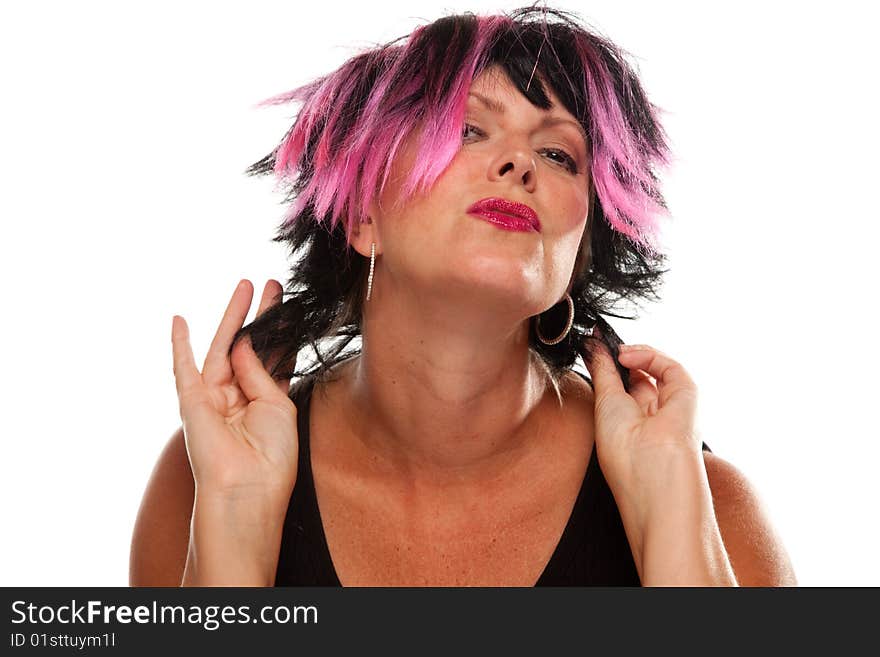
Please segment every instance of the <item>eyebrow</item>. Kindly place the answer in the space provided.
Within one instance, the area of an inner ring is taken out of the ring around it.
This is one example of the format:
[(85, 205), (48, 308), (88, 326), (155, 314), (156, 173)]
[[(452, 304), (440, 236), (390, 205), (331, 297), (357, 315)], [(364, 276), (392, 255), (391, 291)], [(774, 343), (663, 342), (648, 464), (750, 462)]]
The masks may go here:
[[(589, 144), (589, 140), (582, 125), (575, 121), (561, 117), (548, 116), (544, 116), (541, 122), (542, 127), (550, 126), (560, 124), (569, 124), (577, 128), (584, 140), (585, 146)], [(496, 100), (485, 96), (476, 92), (471, 91), (468, 95), (474, 97), (491, 111), (500, 114), (504, 114), (506, 110), (505, 106)]]

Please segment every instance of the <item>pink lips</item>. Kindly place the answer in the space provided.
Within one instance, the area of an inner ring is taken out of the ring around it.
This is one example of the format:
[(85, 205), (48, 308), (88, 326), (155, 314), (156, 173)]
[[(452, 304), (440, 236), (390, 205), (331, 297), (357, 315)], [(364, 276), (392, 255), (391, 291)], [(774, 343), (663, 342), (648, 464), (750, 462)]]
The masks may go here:
[(529, 206), (501, 198), (493, 197), (483, 199), (475, 203), (467, 210), (468, 214), (476, 215), (494, 224), (502, 229), (514, 231), (534, 231), (539, 232), (541, 224), (536, 213)]

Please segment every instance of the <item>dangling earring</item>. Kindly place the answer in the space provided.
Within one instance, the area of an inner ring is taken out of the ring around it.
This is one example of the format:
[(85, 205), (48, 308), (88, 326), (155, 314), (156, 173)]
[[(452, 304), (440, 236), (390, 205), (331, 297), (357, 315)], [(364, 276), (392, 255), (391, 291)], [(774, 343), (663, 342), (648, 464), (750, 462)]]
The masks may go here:
[(368, 278), (368, 286), (366, 299), (368, 302), (371, 298), (371, 294), (374, 271), (375, 261), (375, 244), (373, 241), (371, 244), (371, 249), (370, 268)]
[(557, 337), (551, 340), (545, 339), (541, 332), (540, 327), (541, 316), (538, 314), (536, 326), (536, 332), (538, 337), (541, 342), (547, 345), (555, 345), (565, 339), (569, 332), (573, 324), (574, 314), (574, 305), (573, 300), (570, 294), (566, 292), (565, 299), (568, 304), (568, 320), (564, 331)]

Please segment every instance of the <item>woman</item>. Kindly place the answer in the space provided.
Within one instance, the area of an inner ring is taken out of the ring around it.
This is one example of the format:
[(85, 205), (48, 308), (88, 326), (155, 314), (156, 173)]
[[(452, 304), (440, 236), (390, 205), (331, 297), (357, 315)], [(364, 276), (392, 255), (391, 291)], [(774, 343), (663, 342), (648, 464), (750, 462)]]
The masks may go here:
[[(620, 301), (656, 298), (664, 260), (657, 245), (658, 217), (666, 209), (654, 170), (667, 163), (667, 142), (653, 106), (618, 48), (561, 12), (530, 7), (501, 17), (450, 16), (418, 29), (409, 36), (353, 58), (324, 78), (267, 102), (302, 102), (296, 122), (277, 148), (248, 171), (276, 174), (287, 186), (291, 208), (278, 235), (298, 258), (285, 296), (278, 282), (267, 282), (255, 322), (242, 328), (254, 290), (242, 280), (232, 297), (201, 371), (195, 366), (184, 319), (172, 320), (174, 368), (183, 423), (156, 466), (139, 515), (132, 548), (132, 585), (786, 585), (796, 583), (787, 555), (745, 477), (699, 442), (694, 426), (696, 387), (680, 363), (652, 347), (624, 345), (601, 315), (610, 315)], [(297, 354), (309, 344), (318, 358), (312, 369), (297, 370)], [(580, 354), (591, 377), (571, 370)], [(343, 351), (359, 335), (363, 349)]]

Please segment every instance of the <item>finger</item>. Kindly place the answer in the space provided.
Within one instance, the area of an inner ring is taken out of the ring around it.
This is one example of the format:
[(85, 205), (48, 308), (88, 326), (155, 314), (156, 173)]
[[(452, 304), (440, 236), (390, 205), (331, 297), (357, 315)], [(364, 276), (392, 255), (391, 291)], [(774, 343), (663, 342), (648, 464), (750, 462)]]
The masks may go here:
[(277, 281), (273, 279), (269, 279), (264, 288), (257, 312), (256, 316), (259, 317), (267, 310), (281, 301), (283, 291), (281, 284)]
[(249, 310), (253, 296), (253, 287), (250, 281), (243, 279), (238, 284), (231, 298), (206, 356), (205, 362), (202, 373), (204, 382), (209, 385), (214, 385), (230, 381), (233, 373), (228, 356), (228, 351), (235, 334), (243, 324)]
[(592, 349), (588, 348), (592, 354), (587, 365), (592, 378), (595, 393), (594, 400), (594, 408), (597, 424), (621, 426), (629, 422), (636, 422), (644, 415), (638, 403), (628, 394), (608, 347), (599, 339), (589, 337), (593, 342)]
[(640, 369), (632, 369), (630, 372), (630, 386), (629, 393), (636, 401), (646, 414), (652, 414), (652, 409), (656, 411), (658, 400), (658, 390), (652, 377)]
[(678, 406), (680, 410), (695, 411), (696, 401), (696, 385), (683, 367), (676, 361), (665, 354), (647, 345), (626, 345), (620, 352), (619, 361), (627, 367), (642, 369), (657, 380), (659, 409), (669, 406)]
[(185, 392), (201, 383), (201, 376), (196, 366), (190, 342), (188, 326), (183, 317), (175, 315), (172, 320), (172, 337), (173, 369), (178, 397), (184, 396)]
[(586, 365), (593, 380), (593, 386), (597, 396), (605, 396), (613, 394), (625, 393), (625, 388), (607, 346), (600, 338), (589, 336), (584, 340), (584, 346), (591, 356), (584, 359)]
[[(283, 289), (280, 283), (273, 279), (269, 279), (265, 285), (257, 313), (257, 318), (272, 307), (280, 303), (283, 297)], [(290, 386), (290, 378), (276, 379), (276, 385), (286, 396), (289, 392)], [(271, 371), (275, 364), (277, 359), (270, 357), (266, 367), (267, 371)]]
[(239, 340), (233, 349), (231, 360), (235, 378), (242, 391), (250, 401), (261, 399), (269, 401), (278, 400), (279, 395), (283, 393), (286, 399), (286, 390), (280, 390), (278, 384), (268, 373), (251, 345), (250, 337), (246, 335)]

